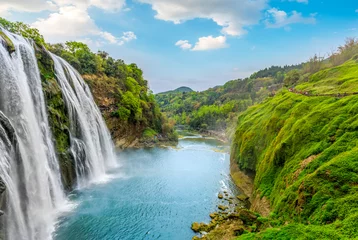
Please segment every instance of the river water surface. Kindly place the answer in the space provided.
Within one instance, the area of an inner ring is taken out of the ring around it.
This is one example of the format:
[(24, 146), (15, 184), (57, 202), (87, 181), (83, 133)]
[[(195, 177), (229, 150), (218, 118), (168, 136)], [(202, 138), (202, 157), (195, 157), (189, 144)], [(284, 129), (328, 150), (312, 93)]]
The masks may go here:
[(62, 217), (59, 221), (54, 238), (58, 240), (110, 240), (114, 239), (133, 240), (149, 239), (178, 240), (190, 239), (195, 235), (190, 228), (193, 222), (210, 222), (209, 213), (217, 211), (217, 205), (223, 202), (217, 198), (219, 192), (225, 190), (230, 192), (234, 195), (238, 193), (229, 176), (229, 160), (228, 147), (215, 140), (192, 137), (179, 140), (178, 148), (156, 148), (150, 149), (128, 150), (118, 153), (120, 167), (111, 173), (109, 181), (94, 185), (80, 191), (76, 191), (70, 195), (71, 200), (76, 206), (73, 210)]

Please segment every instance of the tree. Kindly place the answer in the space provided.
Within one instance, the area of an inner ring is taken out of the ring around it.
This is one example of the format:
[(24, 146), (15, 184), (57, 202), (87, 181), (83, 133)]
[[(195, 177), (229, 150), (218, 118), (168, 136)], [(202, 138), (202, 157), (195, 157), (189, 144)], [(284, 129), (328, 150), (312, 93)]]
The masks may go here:
[(295, 85), (298, 82), (300, 78), (300, 74), (298, 70), (294, 69), (296, 70), (290, 70), (292, 71), (288, 72), (284, 80), (284, 84), (287, 88), (288, 87)]
[(280, 71), (276, 73), (276, 83), (282, 83), (284, 81), (285, 75)]
[(43, 46), (47, 48), (47, 45), (43, 37), (40, 33), (38, 29), (34, 28), (31, 28), (30, 25), (20, 22), (12, 22), (8, 21), (5, 19), (0, 17), (0, 26), (4, 27), (7, 30), (14, 33), (21, 35), (26, 38), (32, 39), (36, 42), (35, 43), (41, 46)]
[(79, 70), (81, 74), (94, 74), (100, 72), (100, 69), (97, 69), (98, 65), (96, 59), (96, 55), (93, 53), (91, 51), (87, 45), (83, 43), (79, 42), (71, 41), (67, 41), (66, 44), (67, 50), (77, 58), (80, 63), (81, 67), (81, 69)]

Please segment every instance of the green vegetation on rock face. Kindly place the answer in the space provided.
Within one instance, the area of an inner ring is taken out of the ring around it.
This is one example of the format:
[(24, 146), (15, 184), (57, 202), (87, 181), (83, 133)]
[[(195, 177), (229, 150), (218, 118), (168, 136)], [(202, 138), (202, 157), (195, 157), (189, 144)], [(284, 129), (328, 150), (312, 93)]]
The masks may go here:
[[(28, 38), (34, 40), (38, 45), (46, 47), (47, 45), (42, 35), (40, 34), (38, 29), (32, 28), (28, 25), (21, 22), (12, 22), (8, 21), (5, 19), (0, 17), (0, 26), (13, 33), (21, 35), (26, 38)], [(0, 30), (0, 36), (3, 37), (3, 33), (2, 35)]]
[[(23, 23), (20, 22), (12, 23), (0, 17), (0, 26), (1, 26), (11, 32), (22, 35), (23, 37), (33, 39), (35, 43), (34, 46), (38, 65), (42, 82), (42, 87), (47, 107), (49, 122), (52, 132), (62, 174), (62, 181), (66, 190), (71, 190), (75, 183), (76, 177), (73, 157), (70, 152), (70, 134), (69, 130), (70, 126), (67, 109), (63, 99), (61, 88), (57, 82), (54, 70), (54, 63), (46, 49), (47, 46), (43, 38), (39, 33), (37, 29), (34, 29)], [(15, 51), (14, 45), (8, 37), (4, 33), (0, 31), (0, 36), (4, 39), (10, 53)]]
[(116, 60), (111, 57), (105, 52), (93, 53), (86, 44), (78, 42), (67, 42), (64, 44), (59, 44), (49, 45), (49, 50), (62, 57), (75, 67), (83, 76), (85, 80), (90, 86), (96, 102), (100, 108), (103, 114), (113, 138), (118, 142), (123, 139), (129, 142), (132, 142), (143, 137), (144, 129), (153, 129), (162, 140), (177, 141), (177, 136), (173, 128), (173, 123), (168, 121), (161, 113), (152, 93), (149, 89), (147, 81), (143, 77), (143, 71), (135, 64), (126, 64), (121, 60)]
[(5, 42), (6, 47), (8, 51), (10, 54), (15, 51), (15, 47), (11, 40), (0, 30), (0, 38), (2, 38)]
[(70, 123), (67, 110), (59, 84), (57, 83), (54, 71), (54, 63), (47, 51), (42, 48), (37, 46), (36, 49), (36, 55), (40, 72), (43, 90), (48, 112), (49, 122), (55, 141), (56, 152), (59, 158), (59, 161), (62, 174), (62, 179), (65, 189), (70, 190), (74, 185), (76, 178), (74, 163), (72, 156), (70, 153)]
[[(240, 239), (252, 239), (256, 238), (265, 239), (350, 239), (358, 237), (358, 164), (357, 156), (358, 150), (358, 96), (348, 96), (341, 98), (325, 96), (306, 96), (283, 90), (275, 96), (267, 99), (262, 103), (250, 108), (239, 116), (238, 124), (232, 149), (232, 157), (239, 165), (241, 169), (255, 171), (255, 192), (270, 200), (272, 212), (272, 228), (257, 234), (243, 235)], [(308, 81), (295, 87), (316, 93), (328, 93), (344, 91), (357, 91), (356, 84), (358, 79), (355, 77), (358, 67), (356, 60), (352, 59), (342, 65), (322, 70), (310, 76)]]
[[(34, 40), (34, 45), (42, 82), (43, 91), (47, 107), (49, 122), (52, 132), (61, 170), (62, 181), (66, 190), (71, 190), (76, 181), (75, 164), (70, 149), (70, 122), (61, 89), (56, 79), (53, 61), (47, 51), (47, 49), (64, 58), (82, 74), (92, 90), (94, 97), (102, 112), (114, 139), (132, 138), (131, 142), (142, 137), (149, 141), (145, 129), (152, 129), (150, 140), (170, 141), (177, 142), (177, 136), (173, 129), (173, 125), (162, 115), (152, 93), (148, 88), (147, 81), (143, 79), (143, 74), (136, 64), (126, 64), (121, 60), (114, 60), (104, 52), (92, 53), (86, 44), (75, 42), (68, 42), (64, 44), (47, 45), (38, 31), (20, 22), (12, 23), (0, 17), (0, 26), (9, 31)], [(11, 41), (4, 33), (0, 31), (0, 37), (10, 52), (16, 51)]]

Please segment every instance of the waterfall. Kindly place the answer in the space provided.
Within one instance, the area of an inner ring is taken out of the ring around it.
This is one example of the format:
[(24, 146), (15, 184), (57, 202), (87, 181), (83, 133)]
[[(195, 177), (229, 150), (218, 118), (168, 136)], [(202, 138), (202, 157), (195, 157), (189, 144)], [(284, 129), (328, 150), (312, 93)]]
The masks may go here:
[[(52, 231), (56, 210), (65, 202), (65, 198), (62, 187), (58, 162), (52, 141), (42, 89), (40, 76), (34, 51), (30, 43), (25, 39), (19, 36), (7, 33), (7, 35), (15, 45), (15, 52), (10, 56), (5, 47), (0, 47), (0, 109), (7, 117), (15, 130), (17, 142), (17, 146), (12, 146), (11, 150), (2, 151), (1, 160), (1, 176), (7, 188), (7, 209), (5, 217), (6, 236), (10, 239), (48, 239)], [(19, 157), (15, 157), (17, 150)]]
[[(61, 173), (49, 123), (45, 99), (42, 89), (41, 79), (34, 48), (31, 41), (0, 28), (12, 42), (16, 49), (10, 56), (0, 36), (0, 193), (0, 206), (5, 205), (4, 214), (1, 218), (5, 229), (5, 239), (16, 240), (40, 240), (51, 239), (59, 212), (67, 203), (61, 180)], [(82, 187), (89, 182), (96, 181), (105, 175), (106, 169), (115, 166), (114, 151), (109, 132), (87, 86), (79, 74), (63, 59), (51, 54), (54, 61), (57, 78), (70, 116), (71, 126), (71, 151), (75, 161), (78, 187)], [(2, 200), (3, 183), (5, 187), (5, 204)]]
[(58, 56), (51, 54), (55, 64), (55, 70), (57, 78), (62, 90), (67, 107), (69, 111), (71, 126), (71, 139), (72, 151), (75, 159), (76, 167), (76, 172), (78, 179), (78, 187), (82, 187), (92, 181), (100, 181), (105, 173), (106, 169), (116, 167), (112, 139), (99, 110), (94, 101), (88, 86), (84, 81), (79, 73), (69, 64)]

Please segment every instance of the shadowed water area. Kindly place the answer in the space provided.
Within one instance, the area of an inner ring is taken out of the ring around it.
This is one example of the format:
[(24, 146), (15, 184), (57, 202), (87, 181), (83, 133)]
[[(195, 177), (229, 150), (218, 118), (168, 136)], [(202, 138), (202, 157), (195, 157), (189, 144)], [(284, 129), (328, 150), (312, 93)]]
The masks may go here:
[(126, 150), (118, 154), (122, 166), (111, 172), (112, 179), (108, 182), (91, 186), (91, 187), (73, 193), (70, 197), (77, 206), (73, 211), (60, 219), (55, 236), (56, 240), (78, 239), (132, 239), (191, 239), (194, 234), (190, 228), (192, 222), (210, 221), (209, 213), (217, 210), (217, 205), (223, 202), (217, 198), (219, 191), (227, 190), (233, 194), (238, 194), (237, 190), (232, 183), (229, 174), (229, 160), (228, 147), (215, 140), (190, 137), (179, 141), (178, 148), (161, 148), (130, 150)]

